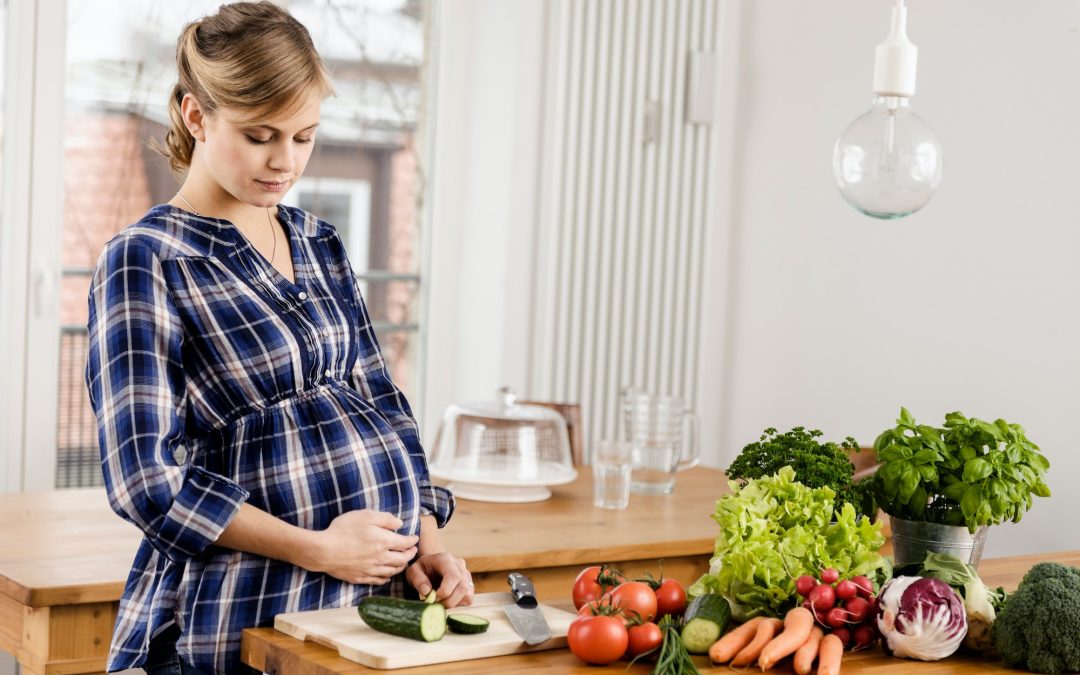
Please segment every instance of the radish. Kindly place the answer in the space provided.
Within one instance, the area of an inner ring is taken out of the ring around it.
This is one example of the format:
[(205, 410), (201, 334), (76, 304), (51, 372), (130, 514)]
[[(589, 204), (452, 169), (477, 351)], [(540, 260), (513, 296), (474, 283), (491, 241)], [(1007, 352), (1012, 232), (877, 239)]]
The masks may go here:
[(844, 603), (844, 609), (848, 612), (852, 623), (861, 623), (867, 619), (871, 614), (872, 606), (871, 602), (862, 597), (856, 597)]
[(811, 575), (801, 575), (796, 581), (796, 591), (800, 596), (807, 597), (813, 589), (818, 585), (816, 580)]
[(808, 599), (812, 606), (815, 613), (824, 613), (836, 606), (836, 594), (835, 590), (832, 586), (825, 584), (821, 584), (811, 590)]
[(873, 595), (873, 585), (869, 578), (860, 574), (859, 576), (853, 577), (851, 580), (859, 589), (860, 594), (869, 597)]
[(843, 601), (848, 601), (855, 597), (859, 591), (859, 587), (855, 583), (850, 580), (843, 580), (836, 584), (836, 593), (838, 598)]
[(826, 568), (821, 571), (820, 576), (821, 581), (825, 584), (833, 584), (837, 582), (839, 578), (839, 572), (834, 568)]
[(829, 610), (828, 611), (825, 616), (825, 623), (835, 629), (844, 627), (848, 622), (850, 613), (842, 607), (837, 606)]
[(855, 644), (855, 648), (861, 648), (870, 646), (875, 642), (878, 636), (875, 628), (869, 624), (863, 624), (856, 629), (853, 636)]
[(839, 638), (844, 645), (850, 644), (852, 639), (852, 634), (849, 628), (845, 627), (841, 627), (836, 629), (832, 631), (832, 634)]

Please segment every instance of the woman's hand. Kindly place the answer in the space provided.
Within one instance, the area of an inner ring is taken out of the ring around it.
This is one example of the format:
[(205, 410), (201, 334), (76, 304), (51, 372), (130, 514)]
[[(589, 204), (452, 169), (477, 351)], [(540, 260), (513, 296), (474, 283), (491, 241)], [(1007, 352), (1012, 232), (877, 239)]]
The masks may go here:
[(464, 560), (445, 552), (424, 554), (407, 568), (406, 578), (423, 599), (433, 587), (437, 588), (436, 599), (448, 608), (463, 605), (471, 604), (474, 592), (473, 582)]
[(316, 559), (306, 568), (326, 573), (349, 583), (379, 585), (387, 584), (391, 577), (402, 572), (417, 553), (418, 536), (400, 535), (395, 531), (403, 527), (403, 522), (392, 514), (366, 509), (344, 513), (335, 518), (326, 529), (318, 533), (319, 544), (315, 552)]

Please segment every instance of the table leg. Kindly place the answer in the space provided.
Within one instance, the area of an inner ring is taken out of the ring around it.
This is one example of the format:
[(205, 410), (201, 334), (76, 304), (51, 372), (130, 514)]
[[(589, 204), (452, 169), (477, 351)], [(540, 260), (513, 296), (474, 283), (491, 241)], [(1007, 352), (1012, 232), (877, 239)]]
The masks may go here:
[(104, 672), (110, 639), (119, 603), (107, 602), (49, 607), (23, 607), (21, 642), (15, 653), (24, 674), (31, 675), (79, 675)]

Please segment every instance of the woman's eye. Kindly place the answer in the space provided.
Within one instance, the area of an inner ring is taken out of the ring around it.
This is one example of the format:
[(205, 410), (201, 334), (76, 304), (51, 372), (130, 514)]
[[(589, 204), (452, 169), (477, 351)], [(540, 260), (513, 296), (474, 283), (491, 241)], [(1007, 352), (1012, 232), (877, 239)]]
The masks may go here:
[(314, 139), (313, 137), (309, 137), (307, 138), (295, 138), (296, 142), (304, 144), (311, 143)]
[(270, 142), (271, 139), (261, 139), (254, 137), (250, 135), (246, 135), (247, 139), (252, 143), (258, 145), (264, 145)]

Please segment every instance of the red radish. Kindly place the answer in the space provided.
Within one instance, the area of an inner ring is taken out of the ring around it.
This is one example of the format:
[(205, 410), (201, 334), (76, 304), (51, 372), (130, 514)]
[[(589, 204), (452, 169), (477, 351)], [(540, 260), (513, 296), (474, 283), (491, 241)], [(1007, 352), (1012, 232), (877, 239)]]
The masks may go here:
[(818, 585), (816, 580), (811, 575), (801, 575), (796, 581), (796, 590), (799, 595), (806, 598), (810, 593), (812, 589)]
[(844, 604), (844, 608), (849, 613), (851, 622), (856, 623), (861, 623), (867, 619), (870, 615), (872, 607), (870, 601), (860, 597), (856, 597), (848, 601)]
[(826, 584), (822, 584), (815, 587), (809, 594), (808, 599), (815, 613), (824, 613), (833, 608), (836, 604), (836, 596), (835, 589), (831, 586)]
[(836, 584), (836, 593), (838, 598), (843, 601), (849, 601), (857, 595), (859, 588), (856, 584), (849, 580), (843, 580)]
[(826, 568), (821, 571), (820, 576), (821, 581), (826, 584), (832, 584), (837, 582), (839, 578), (839, 572), (834, 568)]
[(873, 626), (868, 624), (864, 624), (855, 629), (854, 636), (855, 648), (861, 648), (870, 646), (875, 642), (878, 636), (877, 632)]
[(851, 581), (860, 589), (860, 594), (869, 597), (873, 595), (873, 585), (869, 578), (862, 575), (852, 577)]
[(825, 623), (835, 629), (844, 627), (847, 623), (849, 618), (849, 613), (842, 607), (837, 606), (829, 610), (828, 611), (825, 616)]
[(850, 629), (846, 627), (842, 627), (836, 629), (832, 631), (832, 634), (839, 638), (844, 645), (850, 644), (852, 637)]

